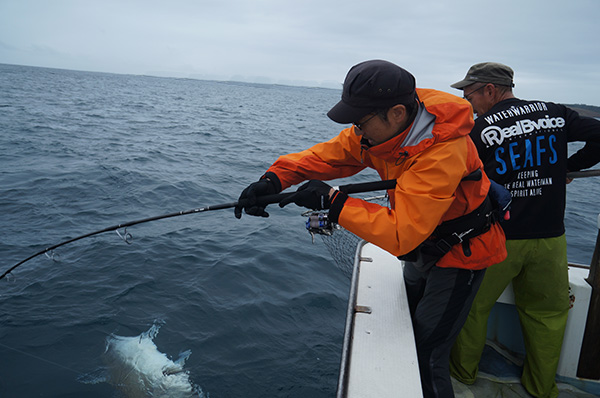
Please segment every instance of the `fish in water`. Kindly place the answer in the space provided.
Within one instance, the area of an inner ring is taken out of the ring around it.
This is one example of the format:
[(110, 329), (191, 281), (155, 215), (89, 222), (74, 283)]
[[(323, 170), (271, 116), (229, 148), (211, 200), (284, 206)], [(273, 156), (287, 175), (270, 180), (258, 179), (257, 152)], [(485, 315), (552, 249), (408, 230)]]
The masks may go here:
[(193, 397), (208, 398), (202, 391), (200, 387), (192, 383), (189, 378), (189, 372), (183, 369), (185, 362), (191, 354), (190, 350), (181, 353), (176, 361), (169, 359), (167, 355), (159, 351), (153, 340), (161, 327), (155, 324), (147, 331), (137, 336), (129, 337), (114, 335), (109, 336), (106, 341), (106, 347), (103, 357), (108, 369), (107, 381), (118, 388), (125, 396), (135, 398), (140, 397), (165, 397), (184, 398)]

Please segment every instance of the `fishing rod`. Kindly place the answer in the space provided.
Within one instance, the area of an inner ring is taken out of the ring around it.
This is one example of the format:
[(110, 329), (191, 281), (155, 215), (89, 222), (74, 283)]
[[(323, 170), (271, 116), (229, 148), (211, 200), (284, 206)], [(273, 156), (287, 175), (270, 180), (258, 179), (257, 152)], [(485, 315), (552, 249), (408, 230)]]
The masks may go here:
[(600, 176), (600, 169), (594, 169), (590, 170), (586, 170), (574, 172), (568, 172), (567, 174), (567, 178), (584, 178), (589, 177)]
[[(0, 276), (0, 280), (5, 277), (22, 264), (38, 256), (52, 251), (57, 248), (82, 239), (107, 232), (114, 231), (127, 243), (131, 244), (131, 235), (126, 232), (126, 228), (135, 225), (173, 217), (210, 211), (231, 208), (244, 203), (234, 202), (220, 204), (165, 214), (115, 225), (79, 236), (62, 242), (46, 248), (30, 256), (19, 262), (10, 268)], [(396, 180), (387, 180), (343, 185), (338, 187), (339, 190), (347, 194), (360, 193), (381, 190), (393, 189), (396, 184)], [(269, 204), (278, 203), (296, 192), (291, 192), (257, 197), (257, 204), (265, 206)], [(567, 178), (582, 178), (600, 176), (600, 170), (594, 169), (567, 173)], [(118, 230), (125, 229), (123, 236)]]
[[(175, 212), (114, 225), (106, 228), (69, 239), (44, 249), (30, 256), (19, 262), (10, 268), (0, 276), (0, 280), (5, 277), (22, 264), (40, 255), (45, 254), (49, 257), (47, 253), (52, 251), (57, 248), (82, 239), (107, 232), (114, 231), (127, 243), (130, 244), (132, 236), (126, 230), (127, 227), (158, 220), (180, 216), (216, 210), (226, 209), (235, 207), (239, 205), (244, 205), (244, 201), (240, 202), (231, 202), (191, 209), (183, 211)], [(396, 184), (396, 180), (383, 180), (383, 181), (349, 184), (337, 187), (339, 190), (347, 194), (360, 193), (381, 190), (393, 189)], [(296, 192), (290, 192), (257, 197), (257, 204), (263, 206), (280, 202), (284, 199), (294, 194)], [(125, 229), (123, 234), (119, 233), (119, 229)]]

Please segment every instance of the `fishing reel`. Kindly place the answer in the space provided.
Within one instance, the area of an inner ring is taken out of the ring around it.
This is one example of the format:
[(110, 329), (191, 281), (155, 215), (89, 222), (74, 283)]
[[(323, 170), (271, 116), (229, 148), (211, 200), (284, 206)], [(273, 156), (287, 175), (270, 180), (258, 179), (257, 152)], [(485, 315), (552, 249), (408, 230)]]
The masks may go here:
[(338, 224), (330, 222), (329, 217), (327, 212), (318, 212), (314, 211), (303, 214), (308, 215), (308, 219), (306, 222), (306, 228), (311, 235), (314, 244), (314, 238), (315, 234), (330, 236), (333, 234), (334, 230), (339, 228)]

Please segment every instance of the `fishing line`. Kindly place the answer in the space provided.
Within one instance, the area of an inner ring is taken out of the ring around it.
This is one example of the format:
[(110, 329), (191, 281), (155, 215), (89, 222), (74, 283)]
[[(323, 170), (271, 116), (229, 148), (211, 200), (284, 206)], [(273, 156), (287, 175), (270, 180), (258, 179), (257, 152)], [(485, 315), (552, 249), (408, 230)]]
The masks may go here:
[[(241, 202), (231, 202), (208, 206), (151, 217), (115, 225), (70, 239), (48, 247), (28, 257), (11, 267), (0, 276), (0, 280), (4, 278), (18, 267), (30, 260), (40, 255), (44, 254), (54, 261), (58, 261), (54, 249), (85, 238), (111, 231), (115, 231), (125, 243), (131, 244), (133, 238), (131, 234), (127, 232), (127, 227), (163, 219), (204, 212), (232, 208), (239, 205), (245, 206), (243, 201)], [(396, 184), (396, 180), (386, 180), (382, 181), (378, 181), (344, 185), (337, 188), (347, 194), (367, 192), (394, 188)], [(291, 192), (257, 197), (257, 204), (265, 206), (269, 204), (278, 203), (296, 192)], [(123, 233), (118, 231), (123, 229)]]
[(0, 346), (13, 351), (32, 358), (42, 361), (69, 371), (74, 373), (78, 375), (80, 377), (88, 375), (73, 369), (52, 361), (36, 355), (28, 353), (24, 351), (11, 347), (8, 346), (4, 344), (0, 343)]

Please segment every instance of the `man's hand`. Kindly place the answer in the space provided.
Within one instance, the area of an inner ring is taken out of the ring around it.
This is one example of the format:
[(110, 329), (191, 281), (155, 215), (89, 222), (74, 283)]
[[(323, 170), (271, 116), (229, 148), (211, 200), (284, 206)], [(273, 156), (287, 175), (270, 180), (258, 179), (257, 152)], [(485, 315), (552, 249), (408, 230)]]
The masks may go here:
[(260, 180), (251, 184), (243, 190), (238, 200), (238, 204), (234, 209), (234, 214), (236, 218), (240, 219), (242, 215), (242, 209), (244, 209), (247, 214), (254, 216), (269, 217), (269, 214), (265, 211), (266, 205), (257, 205), (257, 197), (279, 193), (281, 190), (281, 184), (277, 176), (273, 173), (267, 172)]
[(292, 202), (299, 206), (306, 207), (315, 210), (329, 209), (331, 204), (331, 195), (334, 191), (332, 187), (320, 180), (310, 180), (310, 181), (299, 187), (297, 191), (281, 201), (279, 205), (281, 208)]

